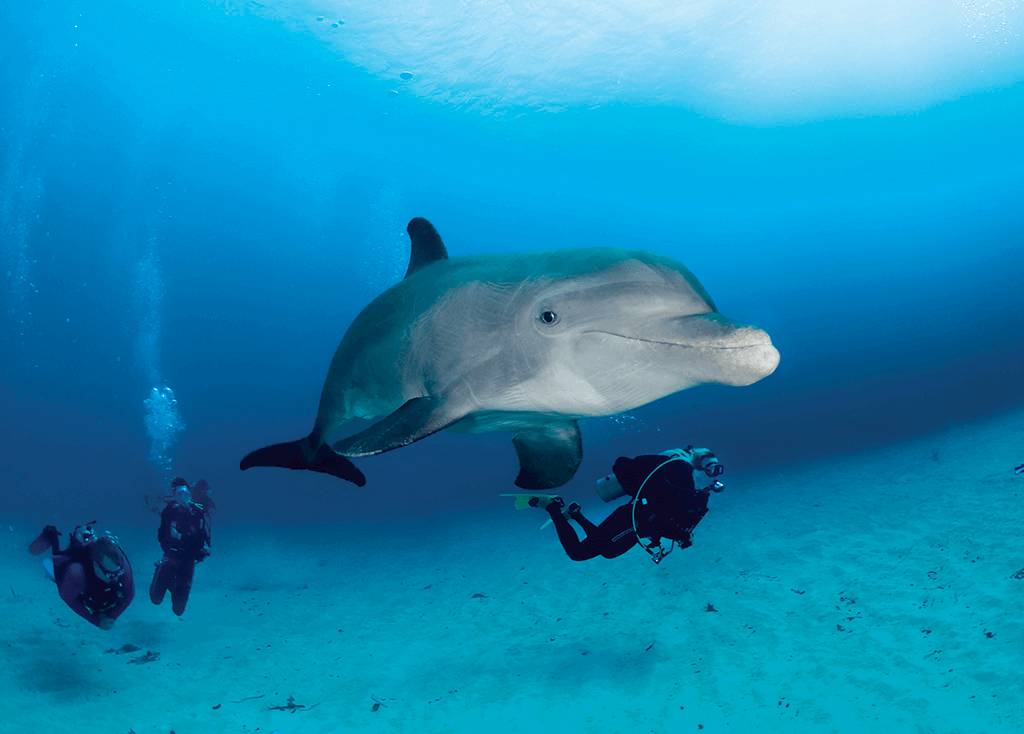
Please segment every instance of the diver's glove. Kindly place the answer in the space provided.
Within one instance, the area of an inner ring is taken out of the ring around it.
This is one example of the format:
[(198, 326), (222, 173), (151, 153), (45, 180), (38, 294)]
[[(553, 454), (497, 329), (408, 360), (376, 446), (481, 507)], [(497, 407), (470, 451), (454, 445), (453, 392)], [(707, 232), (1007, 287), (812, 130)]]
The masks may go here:
[(581, 511), (582, 509), (580, 503), (573, 502), (562, 510), (562, 515), (568, 519), (577, 520), (578, 522), (578, 517), (581, 516)]

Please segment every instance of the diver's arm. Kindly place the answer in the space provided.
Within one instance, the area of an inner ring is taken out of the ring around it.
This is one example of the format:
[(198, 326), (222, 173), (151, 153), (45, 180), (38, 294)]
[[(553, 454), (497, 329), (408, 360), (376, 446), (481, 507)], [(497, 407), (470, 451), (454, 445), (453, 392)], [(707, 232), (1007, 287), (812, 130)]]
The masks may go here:
[(570, 518), (578, 523), (587, 535), (589, 536), (597, 532), (597, 526), (583, 516), (582, 511), (578, 509), (570, 515)]
[(128, 566), (122, 579), (122, 595), (111, 609), (104, 612), (102, 616), (109, 618), (111, 626), (116, 618), (120, 616), (133, 600), (135, 592), (134, 582), (131, 568)]
[(211, 554), (211, 544), (212, 540), (208, 520), (208, 513), (204, 512), (201, 519), (200, 532), (202, 539), (200, 561), (204, 560)]

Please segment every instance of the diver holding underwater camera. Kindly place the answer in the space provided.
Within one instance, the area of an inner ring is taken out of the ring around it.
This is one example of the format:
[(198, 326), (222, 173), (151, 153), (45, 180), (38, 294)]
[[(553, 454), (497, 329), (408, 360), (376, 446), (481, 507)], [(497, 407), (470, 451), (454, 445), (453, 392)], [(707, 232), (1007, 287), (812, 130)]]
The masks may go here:
[[(571, 560), (582, 561), (597, 557), (616, 558), (638, 543), (648, 551), (655, 563), (659, 563), (678, 544), (681, 548), (690, 547), (693, 530), (707, 512), (710, 493), (723, 491), (723, 484), (716, 480), (706, 487), (697, 489), (693, 476), (695, 471), (703, 471), (710, 479), (720, 476), (725, 469), (710, 450), (687, 445), (687, 449), (673, 449), (654, 455), (642, 455), (634, 458), (620, 457), (614, 463), (612, 473), (597, 482), (597, 491), (602, 500), (608, 502), (627, 496), (629, 501), (614, 510), (600, 525), (596, 525), (583, 516), (580, 505), (575, 502), (566, 507), (560, 496), (533, 494), (504, 495), (516, 497), (516, 508), (536, 507), (546, 510), (555, 526), (561, 544)], [(569, 519), (578, 523), (587, 534), (581, 542)], [(667, 548), (662, 545), (664, 540), (670, 541)]]

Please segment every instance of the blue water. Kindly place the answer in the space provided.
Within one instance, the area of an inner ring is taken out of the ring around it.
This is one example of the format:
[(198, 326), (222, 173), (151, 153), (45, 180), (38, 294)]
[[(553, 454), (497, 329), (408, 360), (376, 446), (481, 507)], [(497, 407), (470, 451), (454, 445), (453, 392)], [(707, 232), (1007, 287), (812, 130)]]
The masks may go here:
[[(495, 112), (415, 94), (356, 66), (323, 39), (273, 20), (193, 1), (158, 8), (106, 2), (99, 8), (72, 2), (0, 10), (0, 190), (4, 307), (0, 327), (4, 447), (0, 471), (7, 514), (35, 519), (53, 512), (97, 511), (131, 523), (135, 509), (124, 497), (156, 490), (174, 470), (207, 477), (244, 520), (266, 519), (282, 474), (236, 471), (238, 458), (253, 447), (306, 434), (329, 360), (351, 317), (404, 272), (408, 248), (403, 226), (414, 215), (432, 219), (453, 255), (595, 245), (636, 246), (677, 257), (696, 273), (725, 314), (767, 329), (783, 357), (775, 375), (746, 389), (703, 387), (675, 395), (616, 420), (586, 421), (587, 462), (668, 442), (713, 444), (736, 467), (752, 471), (925, 434), (1024, 404), (1024, 136), (1020, 135), (1024, 85), (1010, 82), (892, 116), (865, 104), (863, 113), (794, 122), (737, 121), (675, 104), (568, 104), (553, 112), (525, 107)], [(363, 462), (374, 491), (359, 495), (322, 477), (287, 478), (311, 497), (284, 510), (292, 521), (381, 510), (386, 495), (409, 515), (495, 500), (473, 487), (452, 487), (446, 468), (457, 464), (505, 487), (515, 462), (506, 435), (434, 437), (419, 446)], [(182, 426), (155, 460), (144, 404), (154, 388), (173, 390)]]
[[(304, 435), (312, 421), (327, 364), (351, 317), (404, 272), (409, 249), (403, 226), (414, 215), (432, 219), (453, 255), (595, 245), (640, 247), (677, 257), (696, 273), (724, 313), (767, 329), (783, 358), (775, 375), (746, 389), (703, 387), (681, 393), (620, 418), (584, 422), (585, 470), (596, 473), (618, 454), (684, 443), (712, 444), (733, 467), (752, 472), (922, 435), (1024, 405), (1024, 137), (1020, 133), (1024, 86), (1011, 72), (958, 98), (955, 90), (895, 115), (865, 101), (860, 112), (819, 112), (802, 121), (798, 102), (772, 119), (745, 119), (686, 104), (617, 98), (605, 104), (566, 103), (551, 111), (524, 105), (498, 111), (400, 87), (400, 80), (367, 72), (322, 38), (274, 19), (199, 2), (91, 5), (71, 2), (0, 10), (0, 227), (4, 302), (0, 328), (0, 399), (5, 443), (0, 466), (5, 515), (30, 520), (101, 513), (113, 522), (139, 523), (137, 495), (156, 492), (174, 472), (207, 477), (237, 521), (339, 519), (386, 510), (409, 516), (495, 502), (492, 492), (450, 480), (453, 465), (491, 486), (508, 487), (516, 466), (507, 435), (443, 436), (360, 464), (372, 482), (363, 494), (323, 476), (237, 471), (237, 460), (251, 448)], [(145, 402), (155, 389), (173, 390), (179, 424), (156, 457)], [(283, 482), (302, 496), (282, 507), (276, 499)]]
[[(583, 19), (573, 3), (249, 2), (92, 2), (0, 3), (0, 523), (10, 574), (8, 669), (23, 722), (55, 705), (58, 725), (106, 732), (104, 715), (148, 732), (228, 714), (270, 732), (267, 704), (324, 692), (325, 704), (302, 732), (358, 706), (361, 718), (401, 732), (407, 715), (425, 731), (460, 730), (448, 720), (512, 716), (553, 715), (546, 692), (577, 722), (581, 707), (609, 706), (615, 730), (631, 731), (635, 705), (651, 728), (714, 719), (777, 713), (779, 730), (842, 730), (843, 721), (944, 722), (947, 685), (960, 729), (1014, 721), (1019, 643), (1012, 534), (1023, 448), (1004, 441), (1024, 405), (1024, 14), (1016, 4), (903, 3), (881, 12), (879, 3), (592, 3)], [(518, 465), (509, 434), (439, 435), (357, 463), (369, 480), (364, 489), (315, 473), (237, 468), (247, 451), (308, 434), (329, 362), (348, 324), (372, 298), (404, 276), (410, 250), (405, 224), (418, 215), (434, 222), (452, 255), (619, 245), (674, 256), (695, 273), (725, 315), (766, 329), (782, 356), (777, 372), (748, 388), (696, 387), (617, 417), (583, 420), (584, 462), (565, 494), (594, 509), (593, 484), (617, 458), (689, 444), (712, 446), (727, 468), (727, 485), (693, 546), (654, 568), (639, 550), (616, 562), (571, 565), (533, 521), (507, 507)], [(23, 547), (46, 522), (66, 529), (92, 519), (121, 534), (135, 559), (139, 595), (110, 642), (62, 608)], [(174, 475), (210, 481), (218, 507), (214, 545), (182, 624), (144, 597), (156, 525), (142, 498), (162, 494)], [(137, 675), (102, 650), (125, 641), (161, 649), (164, 659)], [(185, 660), (197, 677), (186, 707), (166, 681)], [(277, 658), (238, 652), (239, 642), (275, 642)], [(378, 720), (369, 695), (394, 696)], [(324, 648), (355, 663), (324, 666)], [(789, 721), (780, 696), (808, 715)], [(685, 697), (671, 679), (686, 672)]]

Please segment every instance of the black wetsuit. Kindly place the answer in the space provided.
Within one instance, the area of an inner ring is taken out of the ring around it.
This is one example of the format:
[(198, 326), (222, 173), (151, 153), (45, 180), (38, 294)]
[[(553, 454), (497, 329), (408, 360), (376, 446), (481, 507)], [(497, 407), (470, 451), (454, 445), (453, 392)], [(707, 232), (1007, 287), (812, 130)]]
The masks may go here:
[[(707, 511), (708, 492), (695, 489), (692, 465), (684, 460), (669, 461), (665, 455), (643, 455), (634, 459), (619, 457), (613, 467), (613, 472), (630, 501), (614, 510), (600, 525), (595, 525), (579, 514), (574, 517), (587, 534), (581, 542), (576, 532), (562, 513), (562, 508), (556, 503), (548, 504), (547, 509), (554, 523), (560, 541), (569, 557), (576, 562), (597, 557), (614, 558), (623, 554), (638, 543), (638, 536), (650, 539), (656, 545), (663, 538), (674, 540), (682, 547), (691, 546), (690, 535)], [(633, 499), (642, 486), (643, 491), (636, 509), (636, 529), (633, 520)], [(663, 463), (661, 468), (644, 484), (648, 476)]]
[[(185, 611), (193, 579), (195, 564), (205, 559), (209, 554), (207, 548), (210, 538), (206, 512), (200, 506), (190, 502), (184, 506), (171, 501), (162, 511), (158, 539), (164, 552), (162, 560), (157, 564), (150, 590), (151, 601), (155, 604), (160, 604), (168, 590), (171, 594), (173, 612), (180, 617)], [(175, 537), (175, 530), (180, 537)]]

